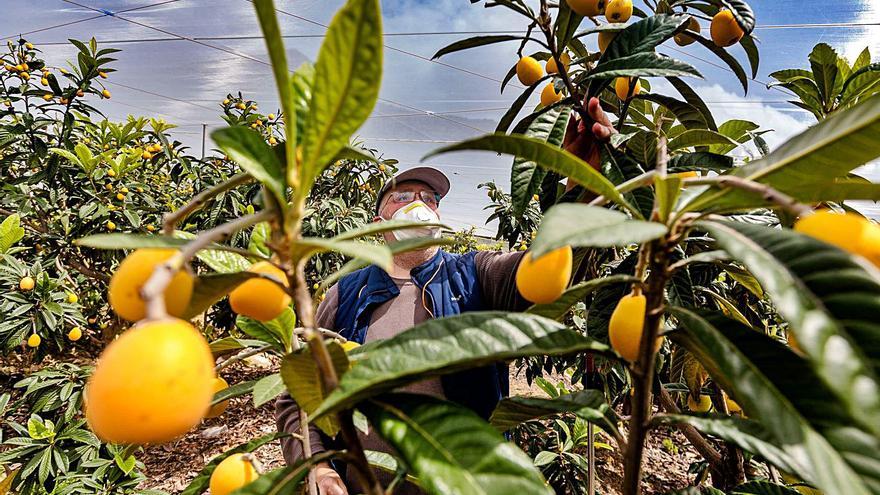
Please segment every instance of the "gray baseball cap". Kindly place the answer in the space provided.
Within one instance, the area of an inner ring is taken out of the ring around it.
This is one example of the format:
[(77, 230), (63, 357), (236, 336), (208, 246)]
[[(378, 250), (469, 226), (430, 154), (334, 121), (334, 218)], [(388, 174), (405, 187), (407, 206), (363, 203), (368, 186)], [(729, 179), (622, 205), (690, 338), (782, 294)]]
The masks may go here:
[(447, 176), (441, 171), (435, 168), (426, 166), (419, 166), (399, 172), (384, 184), (377, 195), (376, 208), (377, 215), (383, 197), (390, 189), (403, 182), (410, 181), (417, 181), (425, 183), (443, 198), (447, 194), (450, 189), (450, 182)]

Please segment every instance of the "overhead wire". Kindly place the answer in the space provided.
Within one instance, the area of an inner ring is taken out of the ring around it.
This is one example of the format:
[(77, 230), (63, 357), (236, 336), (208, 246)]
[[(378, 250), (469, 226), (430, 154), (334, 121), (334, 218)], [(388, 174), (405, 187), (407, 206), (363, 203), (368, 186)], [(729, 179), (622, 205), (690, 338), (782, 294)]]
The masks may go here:
[[(175, 36), (183, 40), (189, 41), (205, 47), (214, 49), (270, 67), (271, 63), (246, 54), (240, 53), (231, 49), (217, 45), (196, 40), (191, 37), (185, 36), (144, 23), (114, 14), (111, 17), (118, 19), (171, 36)], [(378, 100), (414, 111), (421, 112), (449, 122), (475, 130), (482, 133), (487, 133), (489, 131), (440, 115), (433, 114), (429, 111), (393, 100), (385, 98), (379, 97)], [(62, 0), (63, 2), (100, 12), (101, 9), (82, 4), (74, 0)], [(321, 24), (314, 21), (309, 21), (317, 24)]]
[[(26, 32), (14, 34), (2, 37), (3, 38), (9, 38), (15, 36), (23, 37), (23, 36), (51, 30), (97, 19), (113, 14), (111, 12), (98, 9), (101, 14), (99, 15), (67, 22)], [(116, 13), (123, 13), (146, 9), (176, 2), (180, 0), (165, 0), (151, 4), (121, 10)]]
[[(859, 28), (880, 26), (880, 22), (865, 22), (861, 23), (818, 23), (758, 25), (753, 29), (757, 30), (792, 29), (850, 28)], [(528, 31), (502, 30), (500, 31), (420, 31), (383, 33), (383, 37), (439, 36), (454, 35), (511, 35), (524, 34)], [(230, 35), (226, 36), (195, 36), (191, 38), (200, 41), (239, 41), (260, 40), (264, 38), (260, 35)], [(158, 42), (181, 41), (180, 37), (164, 37), (162, 38), (139, 38), (104, 40), (103, 43), (112, 44), (143, 43)], [(295, 34), (281, 35), (281, 39), (300, 39), (323, 38), (325, 33), (313, 33), (311, 34)], [(24, 34), (30, 34), (89, 20), (95, 19), (105, 16), (100, 15), (33, 31)], [(38, 44), (48, 46), (69, 44), (67, 41), (45, 41)]]

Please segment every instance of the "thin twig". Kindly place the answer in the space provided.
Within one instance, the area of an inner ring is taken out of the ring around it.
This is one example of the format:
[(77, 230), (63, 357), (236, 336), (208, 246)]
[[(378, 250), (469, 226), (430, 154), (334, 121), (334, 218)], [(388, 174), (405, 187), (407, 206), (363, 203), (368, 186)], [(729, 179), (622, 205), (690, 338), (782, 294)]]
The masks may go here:
[[(349, 340), (338, 333), (330, 330), (321, 328), (315, 329), (320, 333), (325, 336), (344, 341), (344, 342)], [(306, 329), (301, 327), (294, 329), (294, 334), (299, 336), (306, 334)]]
[[(656, 171), (652, 170), (624, 182), (615, 188), (622, 194), (627, 193), (636, 189), (652, 185), (656, 177)], [(598, 196), (589, 203), (590, 206), (602, 206), (608, 203), (610, 201), (604, 196)]]
[(242, 173), (232, 177), (228, 180), (203, 191), (192, 198), (190, 202), (173, 212), (165, 213), (163, 221), (163, 234), (168, 235), (173, 234), (177, 224), (183, 220), (195, 211), (201, 208), (207, 201), (223, 192), (245, 183), (252, 181), (253, 177), (246, 173)]
[(236, 232), (271, 218), (276, 214), (273, 210), (262, 210), (261, 212), (243, 217), (206, 231), (202, 233), (190, 242), (183, 246), (181, 250), (165, 262), (157, 266), (150, 277), (141, 289), (141, 297), (146, 302), (148, 319), (159, 319), (167, 317), (163, 294), (168, 285), (176, 274), (197, 252), (215, 242), (224, 240)]
[(234, 356), (223, 361), (215, 366), (215, 372), (218, 372), (224, 368), (241, 361), (247, 358), (270, 350), (273, 346), (271, 343), (263, 346), (251, 349), (244, 350)]

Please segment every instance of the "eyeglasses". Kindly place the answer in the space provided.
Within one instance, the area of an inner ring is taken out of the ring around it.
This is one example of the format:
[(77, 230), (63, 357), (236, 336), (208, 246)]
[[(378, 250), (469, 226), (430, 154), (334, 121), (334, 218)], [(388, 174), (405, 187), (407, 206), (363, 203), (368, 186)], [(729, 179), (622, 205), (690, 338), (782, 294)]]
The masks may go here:
[[(389, 201), (399, 204), (408, 204), (414, 202), (417, 194), (413, 191), (397, 191), (389, 193)], [(436, 208), (439, 204), (441, 198), (440, 194), (435, 192), (422, 190), (418, 192), (419, 197), (426, 205)]]

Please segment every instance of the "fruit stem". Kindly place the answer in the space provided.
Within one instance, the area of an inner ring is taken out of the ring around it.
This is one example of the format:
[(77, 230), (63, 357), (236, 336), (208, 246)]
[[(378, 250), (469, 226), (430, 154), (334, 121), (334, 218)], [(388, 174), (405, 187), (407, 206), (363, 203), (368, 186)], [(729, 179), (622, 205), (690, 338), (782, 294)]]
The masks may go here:
[(163, 220), (163, 233), (166, 235), (171, 235), (175, 232), (176, 225), (192, 213), (204, 206), (207, 201), (223, 192), (253, 180), (253, 179), (248, 173), (241, 173), (225, 181), (201, 192), (191, 199), (187, 204), (176, 210), (165, 214)]
[(202, 249), (215, 242), (224, 240), (236, 232), (272, 218), (275, 214), (274, 210), (266, 209), (252, 215), (248, 215), (206, 231), (202, 233), (188, 243), (176, 254), (163, 263), (157, 266), (150, 277), (141, 289), (141, 296), (146, 303), (147, 315), (148, 319), (161, 319), (168, 316), (163, 295), (165, 290), (177, 272), (183, 268), (186, 263)]
[[(556, 61), (557, 73), (562, 80), (568, 91), (570, 96), (578, 102), (582, 100), (581, 96), (572, 82), (569, 76), (567, 67), (562, 62), (560, 49), (564, 51), (565, 47), (557, 47), (556, 41), (550, 21), (549, 8), (547, 0), (541, 0), (539, 21), (538, 24), (545, 36), (551, 56)], [(586, 110), (586, 105), (577, 104), (574, 108), (585, 123), (591, 120)]]

